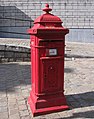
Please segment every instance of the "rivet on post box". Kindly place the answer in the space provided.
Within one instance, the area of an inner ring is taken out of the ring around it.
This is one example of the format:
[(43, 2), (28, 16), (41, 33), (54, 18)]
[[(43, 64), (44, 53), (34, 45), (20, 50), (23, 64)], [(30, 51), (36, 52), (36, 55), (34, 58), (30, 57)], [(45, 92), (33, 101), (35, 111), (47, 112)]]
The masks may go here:
[(31, 37), (31, 66), (32, 68), (31, 85), (32, 83), (30, 95), (28, 99), (28, 100), (33, 116), (35, 116), (43, 114), (65, 110), (69, 108), (67, 104), (66, 99), (64, 95), (64, 55), (65, 39), (65, 35), (70, 32), (69, 31), (68, 29), (63, 27), (62, 24), (62, 22), (60, 18), (50, 13), (48, 13), (52, 10), (51, 7), (50, 9), (48, 4), (46, 4), (46, 7), (42, 10), (46, 13), (37, 18), (34, 22), (34, 26), (30, 29), (28, 31)]

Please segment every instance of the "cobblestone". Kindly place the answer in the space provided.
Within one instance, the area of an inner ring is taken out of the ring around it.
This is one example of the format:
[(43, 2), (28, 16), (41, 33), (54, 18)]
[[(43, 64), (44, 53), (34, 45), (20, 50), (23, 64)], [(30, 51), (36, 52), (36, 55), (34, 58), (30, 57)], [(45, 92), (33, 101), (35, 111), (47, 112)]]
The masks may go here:
[(18, 105), (25, 105), (25, 100), (20, 100), (22, 101), (18, 101)]
[(19, 46), (30, 47), (30, 40), (28, 39), (20, 39), (12, 38), (14, 39), (10, 38), (0, 38), (0, 44), (3, 45), (1, 44), (6, 45), (10, 45)]
[[(32, 115), (30, 108), (27, 101), (31, 88), (31, 84), (30, 82), (31, 80), (30, 75), (31, 77), (30, 70), (30, 62), (18, 62), (16, 63), (12, 62), (8, 63), (4, 63), (0, 64), (0, 119), (64, 119), (62, 118), (67, 119), (81, 119), (90, 118), (88, 119), (94, 118), (94, 58), (90, 56), (94, 56), (94, 44), (88, 44), (70, 43), (66, 43), (66, 48), (72, 51), (67, 51), (66, 53), (71, 56), (66, 58), (65, 59), (65, 93), (68, 104), (70, 108), (70, 110), (63, 111), (56, 113), (49, 114), (36, 117), (33, 118)], [(78, 57), (78, 55), (83, 56), (87, 56), (90, 58)]]
[(20, 112), (20, 116), (22, 117), (25, 116), (29, 116), (29, 111), (27, 110), (20, 110), (22, 111), (18, 111)]
[(18, 108), (12, 108), (14, 109), (9, 109), (9, 115), (13, 115), (18, 114), (19, 111)]
[(21, 119), (31, 119), (30, 116), (23, 116), (25, 117), (21, 117)]
[(11, 115), (10, 114), (9, 119), (20, 119), (20, 118), (19, 114), (13, 114), (15, 115)]
[(8, 111), (7, 106), (0, 106), (0, 113), (5, 112), (7, 112)]
[(4, 112), (0, 113), (0, 119), (9, 119), (9, 117), (8, 112)]
[(27, 110), (27, 106), (25, 105), (20, 105), (19, 108), (19, 110)]

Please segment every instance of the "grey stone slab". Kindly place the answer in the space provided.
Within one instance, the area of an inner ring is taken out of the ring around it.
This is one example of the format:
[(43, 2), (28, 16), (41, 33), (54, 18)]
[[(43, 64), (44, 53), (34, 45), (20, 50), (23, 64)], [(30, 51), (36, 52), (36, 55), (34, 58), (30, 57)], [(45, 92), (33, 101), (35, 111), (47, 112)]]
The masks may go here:
[(9, 118), (8, 113), (9, 112), (4, 112), (0, 113), (0, 119), (9, 119), (8, 116)]
[(25, 116), (29, 116), (29, 111), (27, 110), (20, 110), (22, 111), (18, 111), (20, 112), (20, 116), (22, 117)]
[(8, 112), (8, 110), (7, 106), (0, 106), (0, 113), (7, 112)]
[(12, 115), (18, 114), (19, 111), (18, 108), (12, 108), (14, 109), (9, 109), (9, 113), (10, 117)]
[(9, 119), (20, 119), (20, 118), (19, 114), (15, 114), (13, 115), (9, 115)]

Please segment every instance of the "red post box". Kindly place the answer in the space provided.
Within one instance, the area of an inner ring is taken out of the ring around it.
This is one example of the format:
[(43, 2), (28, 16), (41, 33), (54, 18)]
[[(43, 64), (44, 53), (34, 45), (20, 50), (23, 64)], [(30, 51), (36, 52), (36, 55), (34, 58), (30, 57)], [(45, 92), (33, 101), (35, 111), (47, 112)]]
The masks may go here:
[(28, 31), (31, 36), (31, 58), (32, 74), (31, 79), (32, 85), (32, 89), (30, 93), (30, 96), (28, 100), (29, 104), (33, 114), (33, 116), (59, 111), (63, 110), (68, 109), (68, 108), (64, 94), (64, 55), (65, 39), (65, 35), (70, 31), (62, 26), (62, 22), (60, 18), (49, 13), (49, 11), (53, 10), (51, 8), (50, 9), (48, 4), (46, 4), (46, 7), (42, 10), (46, 12), (46, 13), (38, 17), (34, 22), (34, 26), (30, 29)]

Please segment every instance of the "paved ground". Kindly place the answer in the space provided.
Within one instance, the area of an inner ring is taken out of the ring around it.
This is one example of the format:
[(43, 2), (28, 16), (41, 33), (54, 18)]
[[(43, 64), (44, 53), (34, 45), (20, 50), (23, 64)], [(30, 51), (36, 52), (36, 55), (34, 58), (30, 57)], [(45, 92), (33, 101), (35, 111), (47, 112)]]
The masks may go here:
[(66, 58), (65, 61), (65, 93), (67, 100), (69, 107), (70, 105), (70, 110), (60, 112), (56, 113), (49, 114), (42, 116), (35, 117), (33, 118), (29, 107), (27, 101), (27, 99), (29, 95), (31, 87), (30, 80), (30, 62), (15, 62), (17, 63), (12, 62), (8, 63), (4, 63), (0, 64), (0, 119), (94, 119), (94, 57), (93, 59), (94, 53), (94, 44), (89, 44), (71, 43), (66, 43), (67, 47), (68, 50), (72, 50), (71, 51), (67, 51), (67, 54), (70, 55), (70, 58)]
[(30, 40), (28, 39), (23, 39), (9, 38), (0, 38), (0, 45), (3, 45), (1, 44), (6, 45), (12, 45), (19, 46), (30, 47)]

